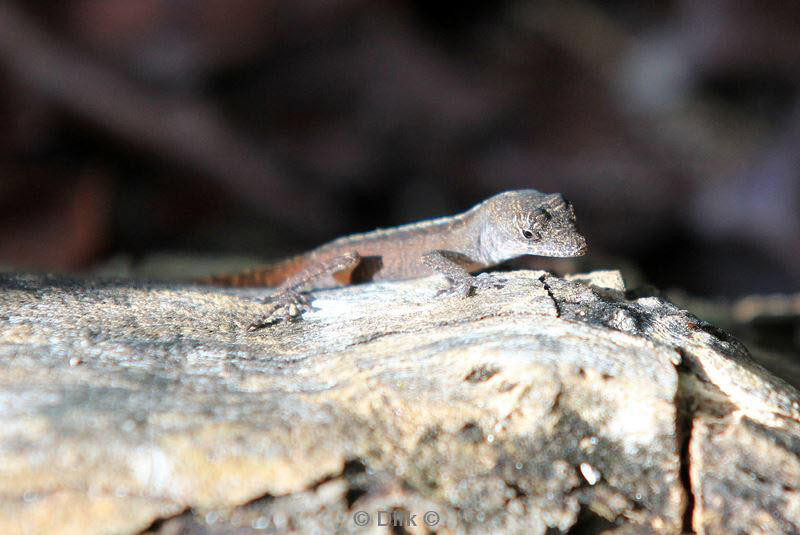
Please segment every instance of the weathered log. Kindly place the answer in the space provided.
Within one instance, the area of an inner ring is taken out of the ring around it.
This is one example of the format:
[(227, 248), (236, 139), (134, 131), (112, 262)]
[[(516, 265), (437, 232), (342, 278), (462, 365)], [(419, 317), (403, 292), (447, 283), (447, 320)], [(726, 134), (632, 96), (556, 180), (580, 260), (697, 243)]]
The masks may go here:
[(408, 532), (423, 533), (426, 523), (441, 533), (544, 533), (548, 528), (667, 533), (786, 532), (800, 531), (800, 398), (798, 392), (751, 361), (745, 348), (730, 336), (659, 298), (627, 295), (617, 272), (599, 272), (560, 279), (542, 272), (510, 272), (503, 288), (483, 291), (467, 299), (436, 298), (445, 281), (437, 277), (316, 292), (313, 310), (301, 319), (250, 333), (245, 328), (260, 312), (262, 292), (152, 283), (6, 274), (0, 282), (0, 532), (133, 533), (155, 526), (198, 524), (212, 533), (240, 526), (295, 533), (364, 532), (363, 521), (373, 528), (392, 519), (406, 521)]

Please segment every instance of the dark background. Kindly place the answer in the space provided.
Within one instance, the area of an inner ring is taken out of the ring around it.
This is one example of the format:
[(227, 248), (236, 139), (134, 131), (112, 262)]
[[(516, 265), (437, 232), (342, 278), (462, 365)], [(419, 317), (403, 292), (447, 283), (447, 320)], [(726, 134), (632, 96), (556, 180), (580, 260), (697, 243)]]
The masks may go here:
[(306, 249), (343, 234), (458, 212), (500, 190), (531, 187), (548, 192), (561, 191), (574, 203), (591, 251), (583, 267), (634, 266), (649, 283), (709, 296), (735, 296), (750, 292), (796, 291), (800, 282), (800, 114), (797, 96), (800, 79), (800, 3), (780, 1), (643, 1), (595, 2), (303, 0), (272, 2), (252, 0), (74, 0), (70, 2), (3, 2), (0, 6), (0, 264), (5, 269), (77, 271), (90, 269), (121, 257), (134, 266), (156, 253), (181, 253), (206, 256), (245, 255), (267, 259)]

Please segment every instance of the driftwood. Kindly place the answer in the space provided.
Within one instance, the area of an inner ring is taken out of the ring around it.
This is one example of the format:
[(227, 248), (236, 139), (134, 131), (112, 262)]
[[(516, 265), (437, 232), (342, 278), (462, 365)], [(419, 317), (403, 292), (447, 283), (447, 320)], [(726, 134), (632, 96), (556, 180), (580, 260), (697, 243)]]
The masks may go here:
[(133, 533), (148, 529), (230, 533), (240, 527), (278, 533), (386, 532), (393, 519), (414, 533), (544, 533), (548, 528), (635, 533), (797, 532), (800, 528), (800, 395), (751, 361), (744, 347), (728, 335), (658, 297), (627, 295), (617, 272), (599, 272), (563, 279), (532, 271), (506, 273), (504, 288), (482, 291), (468, 299), (436, 298), (445, 281), (436, 277), (399, 283), (373, 284), (314, 293), (315, 308), (300, 320), (249, 333), (245, 328), (263, 309), (260, 291), (18, 275), (0, 275), (0, 533)]

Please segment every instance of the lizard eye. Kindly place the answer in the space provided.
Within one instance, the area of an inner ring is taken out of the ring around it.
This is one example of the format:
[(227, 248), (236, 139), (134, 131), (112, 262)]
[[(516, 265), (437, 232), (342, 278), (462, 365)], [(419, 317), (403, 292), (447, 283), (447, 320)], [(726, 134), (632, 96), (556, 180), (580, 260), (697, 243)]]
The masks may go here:
[(522, 230), (522, 234), (525, 239), (530, 240), (538, 240), (539, 238), (539, 234), (540, 233), (531, 231), (532, 230), (524, 229), (526, 230)]

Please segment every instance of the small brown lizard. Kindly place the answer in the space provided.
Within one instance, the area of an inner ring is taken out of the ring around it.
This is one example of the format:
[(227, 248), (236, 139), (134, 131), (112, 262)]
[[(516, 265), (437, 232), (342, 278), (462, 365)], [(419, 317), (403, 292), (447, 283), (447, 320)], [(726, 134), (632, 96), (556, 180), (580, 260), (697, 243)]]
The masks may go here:
[(546, 194), (529, 189), (499, 193), (461, 214), (340, 238), (311, 251), (274, 264), (233, 275), (218, 275), (207, 278), (202, 282), (233, 286), (277, 286), (277, 292), (268, 300), (274, 305), (269, 312), (250, 325), (251, 331), (269, 324), (277, 311), (283, 309), (283, 319), (297, 317), (300, 307), (308, 305), (302, 290), (336, 287), (370, 281), (411, 279), (441, 273), (452, 283), (446, 293), (466, 297), (474, 290), (497, 286), (499, 282), (485, 273), (477, 277), (470, 274), (522, 255), (561, 257), (582, 256), (587, 250), (585, 238), (577, 231), (573, 206), (559, 194)]

